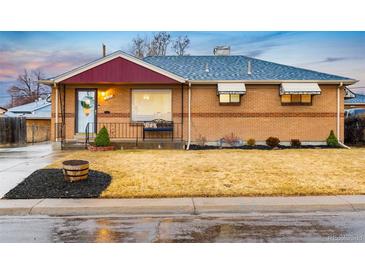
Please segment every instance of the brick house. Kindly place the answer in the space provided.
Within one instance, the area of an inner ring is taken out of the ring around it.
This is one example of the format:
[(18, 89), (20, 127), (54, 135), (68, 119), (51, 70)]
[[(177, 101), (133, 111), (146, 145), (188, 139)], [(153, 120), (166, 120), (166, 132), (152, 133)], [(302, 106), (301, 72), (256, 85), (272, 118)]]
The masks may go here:
[(345, 98), (345, 103), (344, 101), (345, 107), (345, 109), (361, 108), (365, 109), (365, 96), (364, 94), (356, 93), (349, 91), (349, 95)]
[(50, 79), (41, 81), (45, 84), (52, 86), (52, 134), (51, 138), (66, 144), (82, 142), (93, 137), (101, 127), (106, 126), (113, 140), (121, 142), (137, 142), (141, 143), (154, 140), (187, 145), (205, 140), (214, 143), (223, 137), (232, 133), (243, 140), (254, 138), (257, 143), (263, 142), (270, 136), (279, 137), (283, 144), (289, 143), (291, 139), (299, 139), (304, 143), (323, 143), (332, 129), (342, 141), (344, 133), (344, 105), (345, 87), (356, 82), (354, 79), (283, 65), (244, 56), (233, 56), (217, 52), (211, 56), (162, 56), (148, 57), (141, 60), (120, 51), (118, 51), (85, 65)]

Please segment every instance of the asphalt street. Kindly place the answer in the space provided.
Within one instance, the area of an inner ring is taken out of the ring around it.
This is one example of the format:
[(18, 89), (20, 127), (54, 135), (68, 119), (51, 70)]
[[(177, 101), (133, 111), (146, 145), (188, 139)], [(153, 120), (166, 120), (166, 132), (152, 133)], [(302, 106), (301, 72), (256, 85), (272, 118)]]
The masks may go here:
[(0, 217), (0, 242), (132, 242), (141, 242), (145, 243), (156, 242), (166, 243), (173, 242), (295, 242), (365, 242), (365, 211), (363, 212), (353, 212), (281, 214), (277, 213), (263, 214), (226, 214), (204, 215), (146, 216), (108, 216), (52, 217), (43, 216), (11, 217)]

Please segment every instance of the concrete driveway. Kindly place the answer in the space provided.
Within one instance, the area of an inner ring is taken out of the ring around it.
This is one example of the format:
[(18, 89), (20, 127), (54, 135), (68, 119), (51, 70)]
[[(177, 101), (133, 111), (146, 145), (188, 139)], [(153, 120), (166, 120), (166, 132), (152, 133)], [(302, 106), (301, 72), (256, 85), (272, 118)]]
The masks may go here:
[(0, 198), (2, 198), (7, 192), (13, 188), (29, 175), (36, 170), (44, 167), (54, 161), (55, 157), (59, 157), (64, 153), (60, 151), (53, 151), (51, 143), (42, 143), (40, 144), (29, 145), (24, 147), (8, 148), (0, 148)]

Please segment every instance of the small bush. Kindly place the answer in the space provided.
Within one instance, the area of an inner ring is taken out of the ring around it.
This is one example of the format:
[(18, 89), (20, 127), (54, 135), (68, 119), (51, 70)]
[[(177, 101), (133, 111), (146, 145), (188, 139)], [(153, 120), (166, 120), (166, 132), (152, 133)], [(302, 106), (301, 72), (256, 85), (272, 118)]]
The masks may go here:
[(337, 147), (339, 143), (338, 144), (338, 140), (333, 131), (334, 130), (331, 130), (329, 135), (326, 141), (328, 146), (331, 147)]
[(301, 143), (299, 139), (291, 139), (291, 146), (297, 148), (301, 147)]
[(108, 132), (106, 128), (104, 126), (99, 132), (96, 137), (95, 140), (95, 145), (99, 147), (103, 147), (111, 145), (110, 144), (110, 140)]
[(247, 145), (250, 146), (255, 146), (256, 144), (256, 143), (255, 139), (251, 138), (247, 140)]
[(270, 137), (266, 140), (266, 144), (271, 147), (273, 148), (278, 146), (280, 142), (279, 138), (275, 137)]
[(223, 137), (223, 141), (226, 143), (231, 144), (229, 145), (234, 145), (240, 142), (240, 138), (237, 136), (236, 136), (232, 133), (229, 135), (227, 135)]

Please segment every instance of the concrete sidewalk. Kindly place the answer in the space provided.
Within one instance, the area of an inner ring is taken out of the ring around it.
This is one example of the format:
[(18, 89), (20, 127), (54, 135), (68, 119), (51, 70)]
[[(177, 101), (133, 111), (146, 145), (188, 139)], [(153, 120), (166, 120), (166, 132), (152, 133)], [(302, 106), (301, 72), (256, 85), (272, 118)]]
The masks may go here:
[(44, 167), (53, 162), (58, 157), (62, 155), (62, 151), (53, 150), (51, 143), (40, 143), (38, 144), (29, 145), (22, 147), (0, 148), (0, 198), (4, 196), (9, 191), (16, 186), (23, 180), (36, 170)]
[(93, 215), (154, 214), (192, 214), (217, 213), (234, 213), (275, 212), (291, 213), (294, 212), (314, 212), (318, 211), (322, 212), (347, 211), (358, 211), (365, 210), (365, 195), (324, 196), (278, 197), (246, 197), (224, 198), (177, 198), (155, 199), (43, 199), (21, 200), (0, 200), (0, 215), (41, 215), (70, 216)]

